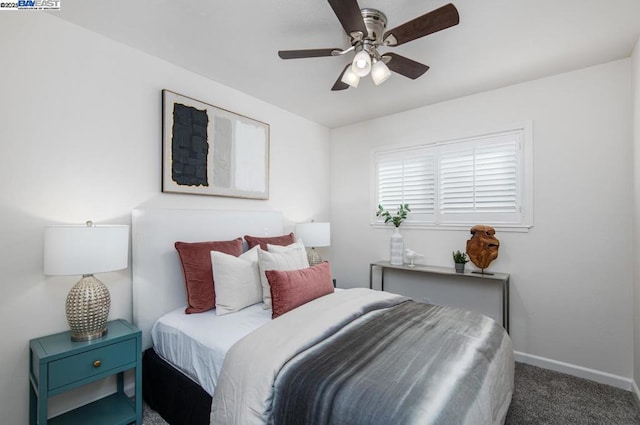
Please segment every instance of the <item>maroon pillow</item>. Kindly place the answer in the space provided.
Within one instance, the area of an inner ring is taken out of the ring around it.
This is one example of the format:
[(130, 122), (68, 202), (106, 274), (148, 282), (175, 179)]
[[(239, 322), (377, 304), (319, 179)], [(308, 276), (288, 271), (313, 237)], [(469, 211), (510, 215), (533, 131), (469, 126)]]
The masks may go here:
[(183, 270), (187, 295), (187, 299), (188, 305), (184, 313), (198, 313), (210, 310), (215, 307), (215, 294), (210, 251), (218, 251), (236, 256), (242, 255), (242, 239), (238, 238), (230, 241), (198, 242), (193, 243), (181, 242), (176, 242), (175, 247), (179, 254)]
[(272, 318), (274, 319), (279, 316), (314, 299), (334, 292), (330, 266), (326, 261), (316, 265), (305, 269), (284, 271), (272, 270), (264, 271), (269, 282), (272, 299)]
[(295, 243), (294, 233), (289, 233), (288, 235), (284, 235), (271, 237), (257, 237), (246, 235), (244, 237), (248, 245), (248, 250), (255, 246), (259, 245), (262, 250), (267, 250), (267, 244), (286, 246)]

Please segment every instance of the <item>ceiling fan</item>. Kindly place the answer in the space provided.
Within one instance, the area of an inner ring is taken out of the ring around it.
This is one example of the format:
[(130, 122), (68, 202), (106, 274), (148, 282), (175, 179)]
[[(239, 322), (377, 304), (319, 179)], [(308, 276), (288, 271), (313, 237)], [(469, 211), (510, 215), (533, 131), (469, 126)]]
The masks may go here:
[(281, 59), (293, 59), (332, 56), (341, 56), (351, 52), (355, 52), (354, 60), (344, 68), (331, 90), (335, 91), (357, 86), (361, 77), (371, 74), (374, 83), (378, 85), (387, 80), (393, 71), (412, 79), (418, 78), (428, 70), (428, 66), (394, 53), (379, 53), (378, 48), (384, 46), (397, 46), (459, 24), (459, 13), (453, 4), (448, 4), (409, 21), (390, 30), (386, 30), (387, 20), (386, 15), (377, 9), (367, 8), (360, 9), (357, 0), (328, 0), (329, 3), (349, 38), (351, 46), (347, 49), (335, 48), (297, 50), (281, 50), (277, 53)]

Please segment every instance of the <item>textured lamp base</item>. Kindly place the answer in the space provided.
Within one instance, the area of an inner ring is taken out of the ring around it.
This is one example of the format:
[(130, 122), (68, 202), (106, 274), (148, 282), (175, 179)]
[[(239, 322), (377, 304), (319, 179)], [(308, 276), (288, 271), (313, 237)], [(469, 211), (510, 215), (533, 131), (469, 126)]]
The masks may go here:
[(315, 249), (316, 248), (311, 248), (308, 253), (308, 261), (310, 266), (313, 266), (322, 263), (323, 260)]
[(106, 322), (107, 323), (110, 306), (110, 295), (107, 287), (99, 280), (92, 275), (85, 275), (69, 292), (66, 301), (66, 314), (69, 325), (71, 329), (71, 339), (74, 341), (84, 341), (93, 340), (104, 336), (107, 332)]

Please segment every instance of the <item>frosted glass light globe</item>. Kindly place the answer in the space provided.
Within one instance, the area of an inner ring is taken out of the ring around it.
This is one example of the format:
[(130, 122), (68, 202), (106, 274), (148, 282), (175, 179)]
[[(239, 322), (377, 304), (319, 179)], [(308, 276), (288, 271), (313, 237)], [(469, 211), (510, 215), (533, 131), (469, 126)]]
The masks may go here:
[(364, 51), (359, 51), (355, 56), (352, 65), (352, 70), (358, 77), (362, 77), (367, 76), (371, 69), (371, 58), (369, 54)]

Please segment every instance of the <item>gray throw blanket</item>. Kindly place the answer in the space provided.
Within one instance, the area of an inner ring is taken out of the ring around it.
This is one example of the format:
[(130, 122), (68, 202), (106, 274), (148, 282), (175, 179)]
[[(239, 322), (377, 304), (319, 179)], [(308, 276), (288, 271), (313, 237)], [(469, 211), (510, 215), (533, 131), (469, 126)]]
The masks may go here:
[(272, 415), (268, 423), (282, 425), (326, 425), (333, 424), (372, 425), (433, 423), (442, 424), (458, 424), (463, 423), (474, 398), (479, 394), (488, 369), (487, 364), (492, 361), (506, 334), (500, 327), (476, 314), (460, 310), (406, 301), (366, 320), (307, 351), (285, 366), (276, 380)]
[(416, 303), (394, 294), (360, 288), (337, 292), (310, 302), (279, 317), (238, 341), (227, 354), (212, 402), (211, 423), (217, 425), (303, 424), (308, 425), (341, 424), (501, 425), (504, 421), (512, 395), (514, 363), (511, 340), (502, 327), (486, 316), (462, 310)]

